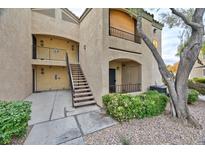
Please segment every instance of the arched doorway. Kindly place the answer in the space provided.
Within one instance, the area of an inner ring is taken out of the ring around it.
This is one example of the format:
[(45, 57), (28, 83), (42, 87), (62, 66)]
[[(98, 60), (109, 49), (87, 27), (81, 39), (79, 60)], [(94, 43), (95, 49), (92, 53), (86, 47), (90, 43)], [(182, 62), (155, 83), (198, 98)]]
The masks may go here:
[(115, 92), (119, 93), (123, 93), (136, 92), (141, 91), (142, 78), (141, 80), (142, 73), (141, 64), (135, 61), (128, 59), (116, 59), (109, 62), (109, 92), (111, 93), (115, 93)]

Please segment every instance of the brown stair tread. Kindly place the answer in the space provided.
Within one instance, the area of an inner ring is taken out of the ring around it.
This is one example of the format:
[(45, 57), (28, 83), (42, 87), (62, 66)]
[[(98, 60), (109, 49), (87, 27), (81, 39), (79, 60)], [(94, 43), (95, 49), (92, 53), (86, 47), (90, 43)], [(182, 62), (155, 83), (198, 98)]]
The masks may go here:
[(73, 98), (74, 104), (73, 102), (74, 107), (78, 107), (88, 105), (96, 104), (96, 102), (92, 92), (90, 88), (86, 79), (85, 75), (84, 75), (82, 70), (80, 64), (70, 64), (71, 71), (70, 73), (72, 77), (73, 89), (73, 94), (72, 92)]
[(79, 83), (81, 82), (76, 82), (75, 84), (74, 82), (74, 87), (77, 86), (84, 85), (88, 85), (88, 83), (87, 82), (83, 82)]
[(76, 83), (80, 83), (87, 82), (86, 80), (73, 80), (75, 84)]
[(83, 88), (89, 88), (89, 86), (88, 85), (84, 85), (82, 86), (74, 86), (74, 89)]
[(85, 74), (82, 73), (72, 73), (73, 76), (81, 76)]
[(96, 104), (96, 101), (94, 100), (90, 101), (88, 101), (82, 102), (74, 103), (74, 107), (78, 107), (88, 105)]
[(72, 100), (76, 101), (82, 101), (94, 99), (94, 96), (86, 96), (84, 97), (77, 97)]
[(75, 97), (88, 95), (92, 95), (92, 94), (91, 90), (90, 92), (86, 92), (76, 93), (74, 95)]
[(74, 78), (75, 77), (86, 77), (82, 74), (72, 74)]
[(90, 88), (85, 88), (83, 89), (75, 89), (74, 92), (76, 93), (80, 92), (91, 91)]

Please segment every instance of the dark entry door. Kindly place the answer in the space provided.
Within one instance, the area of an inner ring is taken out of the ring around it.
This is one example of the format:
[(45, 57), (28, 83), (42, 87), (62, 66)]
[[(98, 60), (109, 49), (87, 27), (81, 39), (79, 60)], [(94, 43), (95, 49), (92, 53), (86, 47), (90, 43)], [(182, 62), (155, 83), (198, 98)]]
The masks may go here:
[(36, 47), (37, 43), (36, 38), (33, 34), (32, 36), (32, 58), (35, 59), (36, 59)]
[(109, 91), (111, 92), (115, 92), (116, 86), (115, 88), (116, 76), (116, 70), (114, 69), (109, 69)]

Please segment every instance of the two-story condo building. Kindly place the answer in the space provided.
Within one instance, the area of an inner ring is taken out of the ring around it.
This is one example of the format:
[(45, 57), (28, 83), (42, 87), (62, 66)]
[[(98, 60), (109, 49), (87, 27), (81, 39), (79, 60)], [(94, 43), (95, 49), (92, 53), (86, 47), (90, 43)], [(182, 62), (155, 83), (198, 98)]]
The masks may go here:
[[(138, 34), (136, 26), (136, 20), (137, 14), (129, 9), (113, 9), (104, 8), (100, 9), (86, 9), (80, 18), (77, 17), (67, 9), (0, 9), (0, 100), (13, 100), (22, 99), (34, 92), (68, 89), (72, 91), (73, 106), (80, 106), (94, 104), (102, 105), (102, 96), (108, 93), (117, 92), (143, 92), (147, 90), (150, 85), (161, 84), (161, 77), (156, 63), (150, 51)], [(153, 15), (143, 11), (142, 25), (143, 29), (161, 53), (161, 32), (163, 25), (153, 19)]]

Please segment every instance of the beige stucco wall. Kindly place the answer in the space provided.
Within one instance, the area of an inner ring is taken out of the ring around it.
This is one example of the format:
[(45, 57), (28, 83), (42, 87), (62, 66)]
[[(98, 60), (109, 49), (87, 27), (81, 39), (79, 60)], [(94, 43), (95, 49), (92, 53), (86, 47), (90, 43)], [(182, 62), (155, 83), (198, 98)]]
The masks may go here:
[(34, 66), (35, 72), (35, 91), (42, 91), (53, 90), (57, 90), (70, 89), (70, 84), (68, 79), (67, 68), (68, 67), (50, 66)]
[(32, 44), (31, 35), (31, 14), (30, 9), (0, 9), (0, 100), (20, 100), (24, 98), (32, 93), (32, 68), (31, 63), (32, 53), (32, 49), (31, 42)]
[[(104, 20), (103, 13), (103, 9), (92, 9), (89, 13), (80, 24), (80, 57), (80, 63), (83, 71), (86, 76), (87, 80), (97, 102), (100, 104), (102, 103), (101, 99), (103, 86), (103, 80), (104, 76), (102, 73), (102, 69), (105, 67), (103, 63), (105, 59), (104, 57), (103, 42), (103, 32), (104, 28), (103, 21)], [(108, 64), (106, 68), (109, 68)]]
[[(109, 62), (115, 59), (123, 58), (132, 60), (138, 62), (141, 66), (142, 72), (141, 76), (142, 84), (142, 90), (145, 91), (149, 88), (150, 85), (157, 84), (161, 84), (161, 77), (158, 70), (157, 65), (151, 53), (142, 40), (142, 44), (138, 44), (133, 42), (110, 36), (109, 35), (109, 9), (92, 9), (80, 24), (80, 61), (81, 65), (93, 92), (96, 99), (99, 105), (102, 105), (102, 96), (109, 93)], [(147, 35), (153, 40), (153, 28), (151, 23), (143, 18), (143, 28)], [(119, 48), (125, 50), (142, 53), (140, 54), (136, 54), (119, 51), (114, 50), (109, 48), (110, 47)], [(155, 36), (160, 42), (161, 38), (161, 32), (159, 29), (159, 36)], [(158, 48), (161, 49), (161, 45), (159, 44)]]
[[(191, 79), (195, 77), (205, 77), (204, 72), (203, 72), (205, 69), (205, 67), (203, 67), (200, 66), (202, 66), (203, 65), (201, 65), (196, 61), (194, 66), (190, 74), (189, 78)], [(200, 54), (199, 57), (203, 64), (205, 63), (205, 60), (202, 54)], [(200, 69), (197, 67), (201, 67)]]
[[(136, 43), (122, 39), (116, 37), (110, 36), (109, 37), (107, 33), (106, 37), (108, 40), (108, 48), (111, 47), (130, 51), (140, 53), (142, 54), (136, 54), (110, 49), (107, 50), (108, 54), (108, 61), (115, 59), (121, 58), (125, 58), (133, 60), (141, 64), (142, 74), (142, 91), (146, 91), (149, 87), (150, 85), (157, 84), (162, 84), (161, 77), (160, 73), (159, 73), (157, 64), (151, 52), (143, 41), (142, 39), (141, 44)], [(145, 19), (142, 19), (142, 26), (144, 31), (151, 40), (153, 40), (154, 39), (158, 41), (158, 49), (161, 55), (161, 30), (157, 29), (156, 34), (153, 34), (153, 27), (151, 22)], [(108, 9), (104, 10), (108, 12)], [(108, 25), (106, 28), (108, 29)]]
[[(57, 9), (55, 18), (44, 15), (37, 12), (31, 11), (31, 9), (2, 9), (0, 16), (0, 40), (1, 46), (0, 51), (0, 79), (1, 83), (0, 90), (0, 99), (22, 99), (32, 93), (32, 44), (31, 34), (35, 34), (52, 35), (61, 37), (75, 41), (80, 42), (79, 51), (80, 64), (85, 74), (92, 91), (98, 104), (102, 106), (102, 96), (109, 92), (109, 62), (115, 59), (123, 58), (132, 60), (138, 62), (141, 66), (142, 72), (141, 76), (142, 84), (142, 90), (145, 91), (151, 85), (156, 83), (161, 84), (161, 78), (155, 61), (151, 53), (144, 43), (140, 44), (114, 37), (109, 36), (109, 9), (92, 9), (82, 21), (80, 24), (75, 23), (62, 20), (61, 18), (60, 9)], [(143, 18), (143, 28), (147, 35), (152, 39), (154, 38), (158, 40), (158, 48), (161, 48), (160, 39), (161, 41), (161, 31), (157, 30), (157, 34), (153, 35), (153, 28), (151, 23)], [(129, 50), (140, 53), (142, 54), (136, 54), (113, 50), (108, 47), (119, 48), (125, 50)], [(63, 66), (66, 64), (62, 63), (58, 66)], [(42, 65), (39, 61), (37, 65)], [(19, 81), (25, 81), (23, 82), (17, 82)]]
[[(78, 63), (78, 43), (75, 42), (70, 40), (58, 37), (46, 35), (36, 35), (37, 46), (36, 50), (38, 51), (36, 53), (37, 59), (47, 59), (59, 61), (65, 61), (65, 58), (67, 52), (68, 54), (70, 63)], [(41, 43), (42, 42), (44, 43)]]
[(69, 39), (79, 42), (79, 24), (62, 20), (61, 14), (60, 14), (61, 9), (54, 9), (56, 10), (56, 14), (55, 18), (44, 15), (37, 12), (32, 11), (32, 33), (35, 34), (43, 34), (59, 36)]

